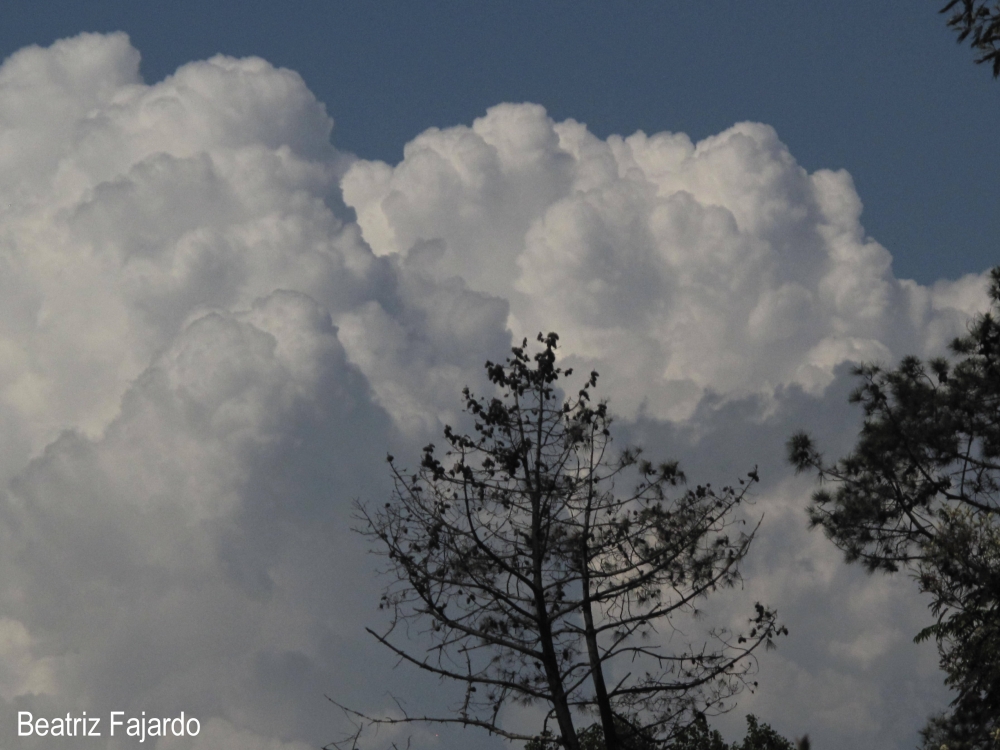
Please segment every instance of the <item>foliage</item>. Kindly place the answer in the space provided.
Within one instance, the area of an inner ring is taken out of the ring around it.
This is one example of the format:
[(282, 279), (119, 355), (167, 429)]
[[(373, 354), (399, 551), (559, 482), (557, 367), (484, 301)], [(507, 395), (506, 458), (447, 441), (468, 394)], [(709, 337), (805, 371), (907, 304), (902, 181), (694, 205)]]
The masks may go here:
[[(465, 408), (475, 428), (470, 436), (445, 427), (446, 452), (439, 458), (434, 445), (426, 446), (419, 471), (406, 472), (389, 459), (395, 490), (381, 509), (358, 504), (359, 529), (388, 560), (389, 584), (381, 600), (391, 619), (386, 632), (368, 631), (407, 663), (464, 685), (464, 697), (450, 717), (373, 718), (353, 712), (362, 723), (441, 721), (481, 727), (510, 739), (532, 739), (502, 727), (499, 714), (506, 704), (542, 702), (559, 730), (553, 741), (573, 750), (587, 747), (594, 735), (575, 730), (574, 717), (585, 711), (598, 713), (607, 748), (624, 747), (637, 725), (659, 747), (698, 713), (725, 710), (756, 669), (754, 650), (787, 631), (776, 623), (775, 613), (759, 604), (745, 634), (713, 628), (697, 641), (681, 645), (675, 618), (696, 616), (698, 600), (740, 581), (738, 568), (755, 533), (734, 515), (757, 475), (718, 490), (707, 484), (683, 490), (684, 475), (673, 461), (654, 465), (633, 448), (611, 458), (610, 418), (605, 403), (591, 403), (598, 375), (592, 372), (574, 397), (565, 398), (557, 382), (572, 374), (555, 366), (557, 335), (538, 336), (542, 349), (530, 356), (526, 339), (503, 364), (486, 363), (487, 373), (500, 395), (481, 399), (464, 390)], [(666, 650), (657, 628), (673, 629), (672, 650)], [(421, 636), (425, 650), (411, 638)]]
[[(669, 745), (670, 750), (796, 750), (791, 742), (777, 733), (767, 724), (760, 724), (755, 716), (751, 714), (746, 717), (748, 728), (746, 737), (740, 742), (726, 743), (718, 731), (710, 729), (705, 715), (699, 714), (695, 720), (679, 732)], [(600, 724), (594, 724), (580, 732), (581, 750), (605, 750), (602, 730)], [(655, 750), (662, 746), (658, 743), (638, 736), (631, 744), (627, 743), (622, 745), (629, 750)], [(525, 744), (525, 750), (556, 750), (557, 746), (553, 741), (537, 738)], [(800, 748), (808, 748), (808, 740), (804, 740), (805, 745), (799, 744)]]
[[(709, 730), (704, 717), (699, 717), (700, 721), (693, 723), (671, 748), (671, 750), (794, 750), (793, 744), (787, 739), (781, 736), (766, 723), (760, 724), (755, 716), (751, 714), (746, 717), (748, 727), (746, 737), (740, 742), (727, 745), (717, 731)], [(808, 740), (803, 740), (804, 747), (808, 749)]]
[[(954, 747), (992, 747), (988, 735), (1000, 725), (1000, 414), (1000, 269), (991, 270), (990, 296), (993, 310), (971, 321), (969, 333), (950, 344), (954, 360), (937, 359), (925, 363), (914, 357), (905, 358), (895, 370), (886, 371), (875, 365), (864, 365), (855, 371), (862, 381), (850, 400), (861, 404), (866, 417), (854, 450), (835, 464), (826, 464), (808, 436), (800, 432), (789, 441), (790, 458), (799, 470), (816, 469), (821, 480), (834, 482), (835, 492), (824, 489), (814, 493), (809, 515), (846, 554), (848, 561), (861, 561), (869, 571), (909, 570), (922, 591), (930, 594), (935, 623), (918, 634), (916, 639), (936, 638), (947, 683), (957, 692), (952, 711), (956, 732), (969, 737), (971, 723), (979, 722), (980, 740)], [(939, 739), (947, 720), (940, 719), (926, 730)]]
[(984, 0), (950, 0), (940, 12), (945, 13), (953, 11), (947, 22), (949, 26), (958, 31), (959, 44), (971, 36), (971, 47), (981, 54), (974, 62), (991, 64), (994, 78), (1000, 76), (1000, 2), (994, 0), (992, 9)]
[(990, 750), (1000, 747), (1000, 730), (997, 726), (996, 717), (986, 713), (980, 704), (966, 707), (960, 706), (949, 712), (932, 717), (921, 731), (923, 750)]
[[(641, 728), (617, 716), (615, 722), (617, 739), (620, 747), (626, 750), (657, 750), (663, 745), (650, 737)], [(594, 723), (577, 733), (581, 750), (606, 750), (605, 736), (602, 725), (598, 723)], [(562, 745), (551, 733), (546, 732), (541, 735), (531, 739), (524, 746), (525, 750), (558, 750)], [(681, 735), (686, 730), (681, 730)]]

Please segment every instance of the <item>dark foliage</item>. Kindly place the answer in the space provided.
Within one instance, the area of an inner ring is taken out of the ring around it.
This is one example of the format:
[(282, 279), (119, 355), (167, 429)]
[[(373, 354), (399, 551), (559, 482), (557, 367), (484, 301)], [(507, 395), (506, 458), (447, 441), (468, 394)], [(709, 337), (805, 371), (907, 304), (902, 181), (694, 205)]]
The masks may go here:
[(525, 341), (504, 364), (485, 364), (499, 396), (479, 399), (465, 389), (465, 407), (475, 426), (472, 436), (444, 428), (447, 449), (440, 457), (434, 445), (427, 445), (418, 471), (403, 471), (388, 457), (396, 488), (384, 507), (358, 506), (359, 530), (375, 543), (375, 552), (386, 557), (389, 582), (380, 606), (391, 616), (387, 631), (369, 633), (406, 662), (465, 686), (464, 698), (450, 717), (373, 718), (354, 713), (361, 724), (437, 720), (481, 727), (510, 739), (531, 739), (503, 727), (500, 712), (509, 702), (546, 704), (558, 734), (543, 735), (571, 750), (589, 747), (594, 737), (573, 724), (585, 713), (597, 714), (606, 747), (661, 747), (698, 713), (724, 711), (755, 671), (754, 650), (787, 631), (776, 623), (774, 612), (758, 604), (745, 634), (714, 628), (694, 642), (675, 631), (668, 651), (657, 631), (695, 614), (699, 599), (740, 581), (738, 569), (755, 533), (735, 516), (757, 472), (730, 488), (705, 485), (684, 489), (684, 476), (675, 462), (652, 464), (633, 448), (612, 459), (607, 404), (591, 402), (598, 375), (592, 372), (572, 398), (565, 398), (557, 385), (572, 373), (555, 366), (557, 335), (540, 336), (541, 350), (531, 356)]
[(1000, 2), (994, 0), (991, 8), (985, 0), (950, 0), (940, 13), (950, 13), (947, 24), (958, 32), (958, 42), (962, 43), (969, 39), (972, 48), (979, 53), (975, 63), (986, 63), (991, 65), (994, 78), (1000, 76)]
[[(646, 734), (642, 729), (616, 716), (615, 723), (618, 746), (623, 750), (659, 750), (663, 745)], [(603, 728), (600, 723), (594, 723), (577, 733), (581, 750), (607, 750)], [(563, 744), (548, 731), (534, 738), (525, 743), (524, 750), (560, 750)], [(684, 735), (687, 727), (678, 734), (678, 738)], [(696, 722), (700, 719), (704, 722), (703, 717), (696, 717)], [(671, 747), (676, 746), (677, 738)]]
[[(766, 723), (760, 724), (753, 714), (746, 716), (747, 726), (747, 734), (741, 742), (734, 742), (730, 745), (725, 743), (717, 731), (709, 731), (705, 717), (699, 717), (699, 721), (689, 726), (676, 743), (672, 746), (671, 750), (795, 750), (795, 746), (787, 739), (781, 736)], [(808, 740), (803, 740), (804, 746), (800, 743), (798, 747), (808, 750)]]
[[(746, 716), (748, 728), (746, 737), (741, 742), (726, 743), (718, 731), (710, 729), (705, 715), (698, 715), (693, 722), (680, 731), (669, 746), (670, 750), (797, 750), (809, 750), (808, 740), (804, 739), (796, 746), (776, 732), (767, 724), (760, 724), (753, 714)], [(606, 750), (600, 724), (594, 724), (579, 733), (581, 741), (581, 750)], [(631, 750), (656, 750), (660, 745), (634, 733), (621, 747)], [(539, 738), (526, 743), (525, 750), (557, 750), (557, 743)], [(620, 736), (630, 736), (620, 732)]]
[[(845, 551), (848, 561), (859, 561), (870, 571), (910, 571), (922, 592), (930, 594), (935, 623), (918, 634), (916, 640), (936, 638), (947, 683), (957, 692), (951, 715), (935, 720), (926, 730), (935, 750), (944, 742), (951, 749), (993, 747), (992, 738), (1000, 727), (1000, 319), (1000, 266), (991, 272), (990, 296), (993, 310), (972, 321), (968, 334), (951, 343), (952, 361), (937, 359), (925, 363), (911, 356), (890, 372), (869, 364), (855, 370), (862, 382), (851, 398), (864, 409), (865, 419), (855, 450), (835, 464), (826, 464), (808, 436), (800, 432), (789, 441), (790, 459), (799, 470), (813, 469), (834, 487), (815, 492), (809, 512), (812, 524), (822, 526), (829, 537)], [(950, 722), (956, 734), (949, 741), (941, 740)]]
[(921, 732), (923, 750), (940, 750), (943, 746), (949, 750), (993, 750), (1000, 747), (1000, 729), (997, 729), (996, 716), (989, 714), (982, 704), (960, 705), (947, 712), (931, 718)]

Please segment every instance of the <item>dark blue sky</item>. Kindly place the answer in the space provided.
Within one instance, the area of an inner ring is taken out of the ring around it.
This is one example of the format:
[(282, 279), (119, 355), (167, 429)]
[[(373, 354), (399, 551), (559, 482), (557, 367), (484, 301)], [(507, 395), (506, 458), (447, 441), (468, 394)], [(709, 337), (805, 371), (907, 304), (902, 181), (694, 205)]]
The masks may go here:
[(981, 270), (1000, 261), (1000, 151), (997, 140), (1000, 86), (966, 47), (960, 47), (937, 11), (944, 0), (895, 3), (848, 0), (833, 2), (594, 2), (590, 0), (505, 0), (501, 2), (399, 2), (331, 0), (87, 0), (1, 0), (0, 54), (5, 57), (27, 44), (44, 44), (84, 31), (125, 30), (142, 54), (146, 82), (159, 80), (185, 62), (222, 52), (233, 56), (256, 55), (299, 72), (336, 120), (334, 144), (365, 157), (398, 162), (404, 144), (426, 127), (468, 123), (501, 100), (541, 102), (555, 119), (576, 118), (598, 134), (683, 130), (697, 140), (747, 118), (772, 124), (805, 168), (847, 168), (865, 204), (863, 220), (868, 232), (893, 252), (895, 274), (925, 282)]

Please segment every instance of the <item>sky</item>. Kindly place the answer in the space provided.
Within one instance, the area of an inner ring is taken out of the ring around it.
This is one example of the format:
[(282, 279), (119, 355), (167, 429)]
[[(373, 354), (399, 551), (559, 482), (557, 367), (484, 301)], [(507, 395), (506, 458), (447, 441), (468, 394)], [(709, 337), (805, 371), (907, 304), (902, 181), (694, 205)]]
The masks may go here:
[[(382, 502), (391, 488), (383, 457), (416, 463), (421, 447), (461, 420), (461, 389), (488, 390), (482, 364), (538, 330), (557, 330), (566, 365), (601, 372), (600, 392), (616, 416), (615, 442), (679, 460), (691, 480), (727, 484), (757, 465), (762, 479), (750, 516), (764, 520), (745, 569), (745, 586), (705, 602), (710, 621), (740, 628), (757, 599), (777, 608), (791, 635), (760, 659), (760, 686), (717, 723), (733, 739), (751, 711), (789, 737), (809, 733), (816, 748), (910, 748), (925, 717), (948, 702), (933, 645), (911, 643), (930, 616), (907, 577), (866, 576), (805, 523), (812, 481), (784, 464), (784, 442), (805, 427), (830, 457), (844, 454), (857, 432), (860, 417), (848, 403), (852, 363), (938, 355), (986, 304), (985, 279), (997, 233), (997, 83), (958, 45), (931, 3), (901, 10), (859, 2), (831, 4), (529, 3), (24, 3), (12, 0), (0, 34), (0, 420), (0, 731), (4, 747), (52, 747), (14, 734), (18, 712), (197, 716), (204, 730), (196, 737), (155, 742), (158, 750), (301, 750), (335, 740), (346, 726), (325, 695), (371, 712), (394, 711), (391, 692), (428, 711), (449, 705), (449, 690), (394, 663), (363, 631), (379, 622), (377, 563), (352, 529), (352, 501)], [(501, 747), (499, 740), (463, 732), (415, 729), (414, 748)], [(512, 726), (531, 726), (539, 717), (527, 709), (506, 716)], [(72, 743), (115, 750), (126, 745), (105, 736)]]

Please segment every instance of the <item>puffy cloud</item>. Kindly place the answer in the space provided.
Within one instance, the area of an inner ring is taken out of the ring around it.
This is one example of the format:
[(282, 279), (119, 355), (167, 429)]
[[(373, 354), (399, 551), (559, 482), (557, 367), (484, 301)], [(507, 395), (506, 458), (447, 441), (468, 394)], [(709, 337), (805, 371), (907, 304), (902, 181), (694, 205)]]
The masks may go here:
[[(384, 452), (410, 455), (459, 415), (461, 386), (484, 391), (483, 360), (502, 358), (514, 337), (558, 329), (566, 362), (598, 369), (624, 440), (676, 456), (697, 477), (726, 482), (757, 463), (765, 480), (756, 509), (765, 519), (743, 592), (713, 607), (735, 624), (755, 598), (778, 606), (794, 634), (762, 667), (762, 690), (741, 705), (781, 728), (863, 748), (904, 747), (924, 715), (943, 699), (933, 653), (908, 643), (927, 612), (904, 580), (867, 578), (850, 568), (820, 535), (805, 533), (802, 506), (810, 484), (789, 476), (781, 446), (793, 429), (811, 426), (832, 452), (848, 447), (857, 417), (844, 408), (851, 361), (938, 352), (985, 300), (980, 276), (926, 286), (892, 277), (890, 253), (863, 232), (860, 200), (847, 173), (803, 170), (769, 126), (745, 122), (699, 143), (668, 133), (599, 139), (578, 122), (554, 122), (536, 105), (499, 105), (472, 124), (419, 133), (396, 165), (355, 160), (331, 146), (332, 121), (296, 74), (256, 59), (212, 58), (149, 86), (138, 77), (138, 52), (120, 35), (84, 35), (13, 55), (0, 68), (0, 408), (5, 427), (0, 442), (0, 556), (5, 574), (0, 590), (0, 716), (12, 727), (17, 709), (56, 716), (68, 710), (186, 712), (203, 720), (202, 736), (159, 742), (165, 750), (240, 747), (292, 750), (327, 742), (341, 730), (324, 692), (378, 711), (389, 680), (436, 698), (419, 676), (386, 671), (391, 661), (364, 637), (378, 589), (362, 540), (350, 533), (352, 499), (379, 500), (387, 490)], [(460, 748), (468, 739), (422, 734), (421, 743)]]
[[(351, 499), (380, 486), (366, 479), (380, 471), (389, 421), (372, 402), (365, 378), (347, 361), (327, 313), (302, 293), (277, 291), (241, 315), (214, 311), (193, 320), (137, 380), (123, 398), (121, 412), (97, 441), (67, 431), (11, 483), (2, 518), (7, 534), (4, 556), (9, 570), (4, 595), (12, 646), (54, 666), (59, 679), (43, 683), (48, 705), (112, 707), (136, 713), (161, 705), (163, 710), (224, 711), (226, 701), (261, 702), (284, 671), (289, 691), (283, 702), (300, 695), (314, 666), (330, 659), (329, 644), (338, 623), (349, 621), (338, 609), (353, 598), (343, 579), (331, 584), (329, 571), (345, 577), (362, 559), (347, 529)], [(280, 705), (259, 710), (258, 730), (292, 732), (295, 722), (281, 719)], [(37, 669), (18, 668), (22, 696), (45, 677)], [(355, 552), (350, 562), (334, 554), (335, 550)], [(323, 724), (319, 710), (311, 724)]]
[[(333, 710), (322, 697), (351, 671), (344, 634), (359, 634), (356, 574), (368, 569), (361, 542), (349, 533), (351, 500), (385, 492), (384, 455), (400, 429), (418, 432), (440, 426), (414, 403), (449, 403), (489, 341), (498, 354), (507, 347), (506, 304), (453, 283), (439, 284), (369, 250), (340, 198), (338, 182), (347, 160), (328, 143), (332, 122), (295, 74), (256, 60), (215, 59), (183, 67), (165, 81), (147, 87), (137, 77), (138, 54), (123, 35), (83, 36), (12, 56), (0, 70), (0, 105), (21, 118), (3, 133), (13, 144), (1, 201), (5, 296), (0, 321), (0, 406), (6, 426), (0, 465), (7, 487), (0, 513), (5, 544), (3, 643), (9, 660), (0, 682), (7, 718), (18, 707), (34, 710), (195, 710), (206, 720), (215, 715), (261, 737), (324, 743), (334, 734)], [(34, 153), (22, 132), (49, 142)], [(54, 111), (60, 114), (57, 132), (43, 129)]]
[[(694, 145), (684, 134), (614, 136), (602, 142), (577, 122), (554, 123), (539, 106), (500, 104), (471, 126), (426, 131), (409, 145), (399, 166), (356, 161), (343, 179), (344, 194), (375, 253), (416, 256), (440, 278), (460, 275), (470, 286), (510, 300), (512, 323), (518, 334), (555, 329), (564, 335), (565, 353), (593, 363), (610, 379), (617, 409), (633, 416), (640, 407), (659, 417), (687, 417), (707, 391), (738, 397), (795, 384), (819, 394), (830, 382), (840, 362), (891, 358), (897, 345), (925, 350), (940, 348), (940, 336), (926, 337), (930, 323), (952, 332), (963, 319), (971, 299), (983, 300), (966, 286), (956, 294), (945, 284), (930, 290), (892, 278), (890, 253), (866, 235), (859, 221), (862, 206), (848, 173), (822, 170), (811, 175), (799, 166), (769, 126), (746, 122)], [(639, 394), (631, 385), (637, 380), (658, 385)], [(437, 254), (423, 261), (432, 242)]]
[[(186, 66), (158, 86), (146, 87), (137, 82), (138, 55), (124, 36), (84, 36), (56, 43), (50, 50), (27, 49), (11, 57), (0, 71), (0, 107), (19, 110), (18, 128), (4, 133), (14, 139), (23, 130), (48, 139), (36, 158), (28, 160), (31, 151), (11, 149), (17, 160), (4, 166), (9, 184), (2, 202), (6, 294), (0, 336), (11, 355), (3, 383), (3, 400), (31, 425), (31, 447), (36, 450), (64, 426), (79, 425), (97, 432), (113, 415), (124, 388), (170, 340), (194, 305), (241, 305), (282, 285), (318, 291), (301, 280), (336, 277), (321, 266), (351, 264), (351, 239), (322, 203), (336, 179), (335, 160), (327, 140), (331, 123), (295, 74), (277, 71), (260, 60), (235, 61), (222, 58)], [(49, 132), (52, 119), (61, 122), (58, 132)], [(325, 151), (327, 161), (306, 158)], [(22, 108), (24, 98), (37, 104)]]

